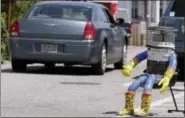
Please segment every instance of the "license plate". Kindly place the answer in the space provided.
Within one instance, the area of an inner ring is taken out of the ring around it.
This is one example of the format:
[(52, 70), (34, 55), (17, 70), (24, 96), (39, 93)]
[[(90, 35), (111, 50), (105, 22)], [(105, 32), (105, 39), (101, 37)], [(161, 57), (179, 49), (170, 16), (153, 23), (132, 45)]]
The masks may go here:
[(41, 52), (53, 53), (57, 53), (57, 45), (49, 44), (41, 44)]

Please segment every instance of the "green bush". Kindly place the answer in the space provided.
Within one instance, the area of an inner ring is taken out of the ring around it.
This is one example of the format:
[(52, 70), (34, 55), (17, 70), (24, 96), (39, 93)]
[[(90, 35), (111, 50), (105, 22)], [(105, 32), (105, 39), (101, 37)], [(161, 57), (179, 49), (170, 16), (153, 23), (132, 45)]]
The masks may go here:
[(17, 19), (21, 19), (26, 12), (37, 2), (40, 0), (29, 0), (31, 1), (25, 0), (26, 1), (22, 0), (17, 0), (17, 2), (16, 3), (12, 5), (12, 10), (11, 19), (11, 23), (12, 23)]
[(1, 15), (1, 64), (5, 62), (4, 61), (9, 59), (8, 42), (9, 34), (8, 34), (7, 19), (7, 15), (4, 11)]
[[(5, 62), (5, 61), (10, 59), (9, 55), (8, 42), (9, 36), (7, 22), (7, 13), (3, 12), (1, 15), (1, 64)], [(23, 16), (33, 5), (34, 4), (40, 0), (33, 0), (27, 1), (17, 0), (16, 2), (12, 4), (11, 22), (11, 24), (17, 19), (21, 19)]]

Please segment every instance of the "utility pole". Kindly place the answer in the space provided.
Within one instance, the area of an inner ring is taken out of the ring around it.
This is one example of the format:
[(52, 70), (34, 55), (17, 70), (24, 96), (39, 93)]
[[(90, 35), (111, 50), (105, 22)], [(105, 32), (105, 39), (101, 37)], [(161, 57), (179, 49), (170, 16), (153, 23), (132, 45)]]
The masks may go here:
[(160, 20), (160, 2), (163, 2), (159, 0), (155, 1), (156, 3), (156, 24), (158, 24)]
[(147, 21), (147, 1), (145, 0), (144, 3), (144, 20)]
[(151, 7), (152, 9), (151, 4), (151, 0), (147, 0), (146, 3), (147, 1), (146, 5), (147, 3), (146, 14), (146, 19), (147, 17), (146, 22), (146, 27), (148, 28), (150, 26), (151, 22)]
[(8, 0), (8, 30), (9, 30), (11, 23), (11, 10), (12, 4), (12, 0)]

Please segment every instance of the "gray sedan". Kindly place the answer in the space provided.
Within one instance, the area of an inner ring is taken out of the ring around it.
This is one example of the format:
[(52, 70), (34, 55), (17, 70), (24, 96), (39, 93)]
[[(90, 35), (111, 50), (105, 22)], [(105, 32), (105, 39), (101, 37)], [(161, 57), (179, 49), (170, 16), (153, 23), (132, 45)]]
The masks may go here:
[(115, 22), (113, 18), (107, 8), (102, 5), (89, 2), (50, 1), (36, 3), (29, 11), (28, 11), (20, 21), (16, 20), (10, 27), (10, 46), (12, 67), (13, 71), (26, 71), (27, 64), (38, 63), (43, 63), (47, 67), (54, 67), (55, 63), (64, 63), (65, 66), (81, 64), (79, 65), (90, 65), (95, 70), (97, 74), (103, 75), (105, 71), (107, 64), (114, 64), (116, 69), (121, 69), (124, 62), (123, 61), (125, 56), (124, 51), (124, 40), (126, 36), (126, 32), (119, 26), (122, 22)]

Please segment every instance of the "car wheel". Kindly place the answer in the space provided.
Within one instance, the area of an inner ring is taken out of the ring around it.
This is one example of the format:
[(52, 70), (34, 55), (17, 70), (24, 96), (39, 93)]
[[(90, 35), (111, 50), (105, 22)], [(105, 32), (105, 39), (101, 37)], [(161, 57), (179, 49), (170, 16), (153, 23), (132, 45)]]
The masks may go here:
[(55, 63), (46, 63), (44, 64), (45, 68), (51, 69), (49, 68), (54, 68), (55, 67)]
[(15, 72), (22, 72), (26, 71), (27, 64), (24, 62), (20, 60), (11, 60), (12, 70)]
[(124, 45), (123, 50), (123, 65), (126, 65), (127, 63), (127, 53), (128, 49), (127, 45)]
[(98, 63), (95, 65), (93, 65), (93, 69), (95, 69), (96, 74), (100, 75), (104, 75), (106, 69), (107, 57), (107, 52), (105, 44), (104, 43), (101, 49), (100, 59)]
[(126, 63), (127, 59), (127, 48), (125, 44), (123, 47), (123, 50), (122, 55), (120, 60), (121, 61), (119, 61), (114, 64), (114, 68), (117, 69), (122, 69), (123, 65)]

